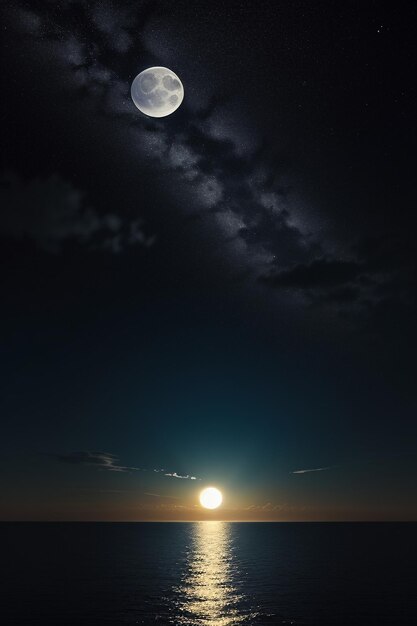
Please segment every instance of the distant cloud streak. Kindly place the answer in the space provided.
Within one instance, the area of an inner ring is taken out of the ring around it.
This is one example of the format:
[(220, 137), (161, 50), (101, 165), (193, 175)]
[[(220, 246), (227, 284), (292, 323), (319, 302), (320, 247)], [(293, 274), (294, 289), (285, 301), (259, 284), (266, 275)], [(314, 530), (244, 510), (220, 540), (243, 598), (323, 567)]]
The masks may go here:
[(179, 499), (179, 498), (175, 496), (159, 494), (147, 492), (144, 492), (144, 495), (147, 496), (158, 498), (166, 499)]
[(316, 472), (325, 471), (331, 469), (332, 469), (333, 466), (328, 466), (324, 467), (308, 469), (295, 470), (289, 473), (294, 474), (302, 474)]
[(127, 472), (133, 470), (140, 470), (140, 468), (125, 466), (119, 464), (118, 456), (110, 453), (93, 451), (77, 451), (66, 454), (57, 454), (53, 455), (58, 461), (69, 464), (76, 465), (91, 465), (108, 471), (119, 472)]

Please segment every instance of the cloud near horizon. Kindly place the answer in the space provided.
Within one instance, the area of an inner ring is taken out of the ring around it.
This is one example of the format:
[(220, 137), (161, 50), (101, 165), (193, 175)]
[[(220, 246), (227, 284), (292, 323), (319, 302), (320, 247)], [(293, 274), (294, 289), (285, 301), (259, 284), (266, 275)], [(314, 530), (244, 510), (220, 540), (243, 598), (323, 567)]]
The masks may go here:
[(169, 495), (160, 494), (148, 492), (144, 492), (145, 497), (146, 496), (158, 498), (167, 499), (173, 499), (178, 500), (179, 498), (175, 496)]
[(274, 504), (270, 502), (266, 502), (266, 503), (262, 505), (258, 505), (252, 504), (245, 508), (246, 511), (281, 511), (286, 509), (288, 505), (284, 504)]

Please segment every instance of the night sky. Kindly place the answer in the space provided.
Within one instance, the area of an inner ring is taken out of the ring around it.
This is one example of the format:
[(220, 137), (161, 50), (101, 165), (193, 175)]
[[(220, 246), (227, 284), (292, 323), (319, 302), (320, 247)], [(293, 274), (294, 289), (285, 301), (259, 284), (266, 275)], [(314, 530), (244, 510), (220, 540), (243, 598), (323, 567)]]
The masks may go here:
[[(216, 520), (417, 520), (416, 283), (416, 90), (415, 3), (343, 2), (287, 0), (63, 1), (2, 2), (2, 43), (0, 217), (1, 334), (0, 455), (1, 520), (194, 520), (214, 517), (198, 505), (198, 492), (213, 484), (223, 491), (225, 505), (214, 513)], [(185, 100), (173, 115), (156, 120), (140, 114), (130, 98), (130, 83), (141, 70), (156, 65), (171, 68), (184, 82)]]

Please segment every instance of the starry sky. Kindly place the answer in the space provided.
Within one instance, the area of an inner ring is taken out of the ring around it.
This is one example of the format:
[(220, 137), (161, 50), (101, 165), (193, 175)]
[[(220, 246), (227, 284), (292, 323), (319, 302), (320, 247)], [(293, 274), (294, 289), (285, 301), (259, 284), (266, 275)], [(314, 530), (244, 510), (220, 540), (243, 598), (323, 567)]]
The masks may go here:
[[(417, 520), (416, 324), (416, 193), (414, 179), (416, 160), (415, 3), (403, 2), (399, 8), (370, 0), (340, 3), (300, 0), (198, 1), (8, 0), (2, 4), (2, 69), (0, 201), (1, 355), (0, 518), (7, 520), (192, 520), (214, 517), (198, 506), (198, 492), (211, 484), (223, 490), (224, 506), (214, 514), (218, 520)], [(155, 65), (169, 67), (183, 80), (185, 100), (172, 116), (155, 120), (139, 113), (130, 97), (130, 83), (141, 70)]]

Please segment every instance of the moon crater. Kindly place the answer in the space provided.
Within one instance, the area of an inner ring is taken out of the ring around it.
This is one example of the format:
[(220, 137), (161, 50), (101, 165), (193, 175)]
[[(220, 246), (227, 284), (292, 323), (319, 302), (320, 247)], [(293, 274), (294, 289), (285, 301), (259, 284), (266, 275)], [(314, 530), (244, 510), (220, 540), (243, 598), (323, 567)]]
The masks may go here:
[(165, 75), (162, 80), (164, 87), (170, 91), (174, 91), (179, 90), (181, 86), (179, 81), (176, 79), (169, 75)]
[(158, 82), (154, 74), (150, 73), (141, 76), (139, 80), (140, 86), (141, 91), (146, 94), (148, 94), (155, 88), (158, 83)]

